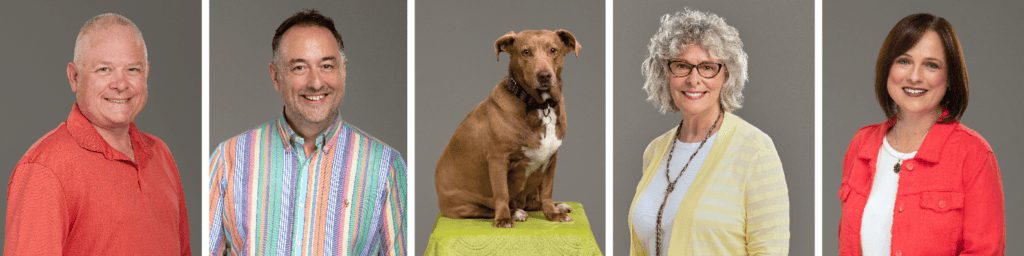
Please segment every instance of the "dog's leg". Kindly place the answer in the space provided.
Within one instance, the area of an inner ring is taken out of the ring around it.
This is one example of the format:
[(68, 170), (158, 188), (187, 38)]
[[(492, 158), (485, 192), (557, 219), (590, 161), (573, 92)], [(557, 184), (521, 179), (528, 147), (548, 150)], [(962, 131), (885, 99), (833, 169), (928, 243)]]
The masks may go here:
[(510, 212), (509, 203), (510, 199), (508, 189), (508, 154), (504, 154), (500, 153), (493, 153), (488, 155), (488, 167), (489, 177), (492, 188), (492, 196), (494, 200), (495, 220), (494, 227), (503, 228), (511, 228), (514, 226), (512, 217)]
[(558, 152), (555, 152), (552, 156), (545, 173), (546, 176), (542, 181), (540, 189), (540, 198), (542, 206), (542, 210), (544, 213), (547, 220), (554, 222), (565, 222), (572, 221), (572, 219), (567, 213), (562, 211), (555, 206), (552, 199), (554, 178), (555, 177), (554, 173), (557, 160)]

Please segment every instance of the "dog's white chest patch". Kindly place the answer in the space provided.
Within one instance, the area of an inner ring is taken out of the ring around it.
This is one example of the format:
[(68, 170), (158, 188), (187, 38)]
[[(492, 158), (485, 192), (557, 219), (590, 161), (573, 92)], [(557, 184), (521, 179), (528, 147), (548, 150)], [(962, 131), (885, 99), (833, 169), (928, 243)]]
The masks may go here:
[[(522, 149), (527, 157), (531, 160), (526, 170), (526, 176), (528, 176), (539, 168), (545, 171), (550, 158), (557, 150), (561, 144), (561, 140), (557, 138), (556, 127), (558, 118), (551, 106), (545, 109), (537, 109), (538, 113), (541, 118), (542, 122), (545, 126), (545, 130), (541, 135), (540, 145), (538, 148), (534, 148), (523, 146)], [(543, 114), (548, 112), (548, 115)]]

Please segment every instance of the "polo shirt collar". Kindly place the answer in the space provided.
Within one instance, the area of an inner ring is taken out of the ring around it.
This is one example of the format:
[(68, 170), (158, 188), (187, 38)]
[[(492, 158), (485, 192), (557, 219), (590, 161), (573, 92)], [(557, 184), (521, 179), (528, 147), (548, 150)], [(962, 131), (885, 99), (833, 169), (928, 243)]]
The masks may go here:
[[(932, 163), (938, 162), (945, 144), (952, 134), (961, 123), (957, 120), (947, 123), (936, 123), (931, 127), (918, 150), (914, 158)], [(880, 125), (880, 129), (878, 129), (870, 136), (870, 140), (862, 145), (859, 151), (858, 157), (862, 159), (872, 159), (876, 158), (878, 154), (878, 150), (881, 145), (885, 135), (890, 128), (895, 125), (896, 119), (890, 119)], [(943, 113), (944, 117), (948, 112)]]
[[(84, 115), (81, 111), (79, 105), (75, 103), (70, 114), (66, 122), (69, 134), (73, 137), (81, 148), (102, 154), (107, 160), (132, 162), (132, 160), (125, 154), (110, 146), (96, 130), (92, 124)], [(140, 167), (145, 166), (149, 159), (153, 154), (150, 143), (143, 139), (140, 133), (133, 122), (129, 124), (129, 135), (136, 160), (135, 164)]]
[[(303, 138), (296, 133), (294, 131), (286, 121), (283, 109), (276, 121), (277, 130), (279, 131), (279, 136), (282, 140), (281, 143), (285, 145), (285, 150), (291, 150), (295, 144), (305, 144), (304, 138)], [(328, 150), (334, 144), (336, 140), (334, 135), (340, 130), (342, 121), (339, 114), (330, 127), (316, 137), (316, 147), (324, 150), (324, 151)]]

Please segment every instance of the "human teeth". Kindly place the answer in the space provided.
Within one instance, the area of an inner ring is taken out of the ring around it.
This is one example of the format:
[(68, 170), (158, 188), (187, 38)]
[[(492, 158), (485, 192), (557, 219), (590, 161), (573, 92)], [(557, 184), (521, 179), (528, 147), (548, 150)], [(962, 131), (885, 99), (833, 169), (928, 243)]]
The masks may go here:
[(903, 90), (909, 93), (914, 94), (924, 93), (927, 90), (920, 89), (916, 89), (904, 88)]
[(325, 97), (325, 95), (319, 95), (317, 96), (304, 96), (307, 100), (316, 101), (321, 99)]
[(129, 100), (126, 99), (122, 100), (106, 99), (106, 100), (116, 103), (125, 103)]
[(687, 95), (687, 96), (694, 97), (698, 97), (704, 94), (704, 92), (696, 93), (685, 92), (683, 93)]

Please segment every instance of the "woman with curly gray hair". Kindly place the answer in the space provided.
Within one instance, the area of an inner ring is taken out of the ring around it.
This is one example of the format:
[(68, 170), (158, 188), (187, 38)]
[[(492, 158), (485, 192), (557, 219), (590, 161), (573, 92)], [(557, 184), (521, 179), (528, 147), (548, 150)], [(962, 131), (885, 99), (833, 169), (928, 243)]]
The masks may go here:
[(743, 99), (742, 90), (747, 79), (747, 57), (737, 31), (717, 15), (688, 9), (661, 17), (661, 26), (650, 42), (648, 56), (642, 65), (648, 99), (663, 113), (682, 112), (682, 119), (678, 125), (652, 141), (644, 152), (643, 174), (630, 208), (629, 221), (631, 232), (631, 255), (787, 255), (789, 243), (789, 209), (788, 192), (780, 159), (771, 139), (760, 130), (730, 112), (740, 108)]

